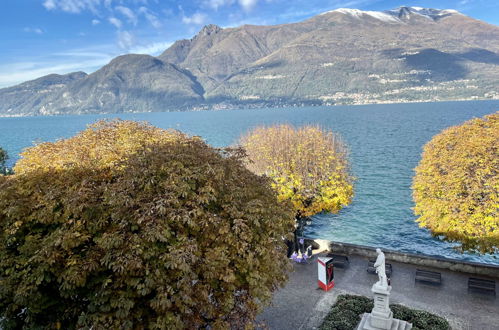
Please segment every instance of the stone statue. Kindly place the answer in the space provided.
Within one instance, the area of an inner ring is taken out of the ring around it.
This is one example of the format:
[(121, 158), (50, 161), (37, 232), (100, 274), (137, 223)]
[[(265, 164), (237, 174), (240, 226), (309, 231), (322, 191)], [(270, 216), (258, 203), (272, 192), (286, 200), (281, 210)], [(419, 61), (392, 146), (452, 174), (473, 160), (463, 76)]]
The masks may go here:
[(379, 281), (374, 285), (377, 285), (381, 287), (388, 287), (387, 276), (386, 277), (385, 264), (385, 256), (383, 252), (378, 248), (377, 247), (376, 251), (378, 255), (374, 265), (377, 275), (378, 273)]
[(392, 287), (388, 285), (385, 269), (385, 254), (378, 248), (376, 251), (378, 255), (376, 260), (374, 266), (379, 277), (379, 281), (372, 286), (371, 291), (374, 296), (374, 306), (371, 313), (364, 313), (361, 320), (356, 329), (357, 330), (380, 330), (401, 329), (408, 330), (412, 329), (412, 324), (402, 320), (393, 318), (393, 313), (389, 306), (389, 298)]

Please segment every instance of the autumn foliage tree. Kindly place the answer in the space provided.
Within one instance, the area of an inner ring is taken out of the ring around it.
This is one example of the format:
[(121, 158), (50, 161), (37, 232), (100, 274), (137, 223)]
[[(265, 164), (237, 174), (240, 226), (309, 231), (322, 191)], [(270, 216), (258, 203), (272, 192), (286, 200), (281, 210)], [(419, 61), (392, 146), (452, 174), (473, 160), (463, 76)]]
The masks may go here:
[(353, 196), (353, 180), (350, 174), (346, 146), (336, 134), (324, 130), (316, 126), (306, 126), (298, 128), (286, 124), (269, 127), (258, 127), (242, 137), (239, 142), (247, 150), (248, 158), (247, 167), (255, 173), (265, 175), (271, 178), (280, 201), (288, 200), (292, 202), (297, 218), (308, 217), (323, 211), (336, 213), (344, 206), (349, 204)]
[(155, 329), (179, 329), (243, 327), (251, 323), (260, 307), (270, 299), (271, 294), (286, 277), (287, 260), (282, 260), (284, 245), (281, 238), (293, 229), (291, 208), (277, 200), (268, 180), (248, 171), (241, 160), (242, 152), (236, 149), (222, 151), (211, 148), (198, 138), (189, 137), (179, 132), (162, 130), (145, 124), (126, 121), (98, 122), (71, 139), (40, 144), (25, 151), (12, 176), (0, 176), (0, 327), (4, 329), (32, 328)]
[(459, 126), (449, 128), (434, 137), (424, 148), (422, 158), (416, 169), (416, 174), (413, 180), (413, 196), (415, 203), (415, 213), (419, 216), (417, 220), (422, 227), (429, 228), (434, 235), (441, 235), (447, 239), (461, 243), (461, 249), (492, 253), (499, 252), (499, 112), (480, 119), (472, 119)]

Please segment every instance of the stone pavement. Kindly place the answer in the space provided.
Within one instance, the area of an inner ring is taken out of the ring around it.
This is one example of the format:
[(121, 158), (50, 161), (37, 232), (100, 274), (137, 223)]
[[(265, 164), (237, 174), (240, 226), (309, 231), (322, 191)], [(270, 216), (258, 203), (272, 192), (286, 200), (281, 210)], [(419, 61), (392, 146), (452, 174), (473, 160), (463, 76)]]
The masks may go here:
[[(268, 307), (258, 316), (257, 321), (262, 322), (270, 329), (313, 329), (318, 328), (334, 303), (338, 295), (347, 293), (372, 297), (370, 289), (377, 280), (377, 275), (367, 273), (367, 259), (359, 256), (349, 256), (350, 264), (345, 269), (335, 268), (334, 275), (335, 287), (326, 293), (317, 287), (317, 255), (313, 259), (309, 264), (295, 264), (285, 287), (281, 289), (274, 294), (272, 305)], [(416, 268), (432, 270), (431, 268), (387, 261), (392, 264), (393, 270), (391, 277), (392, 291), (390, 297), (390, 303), (395, 303), (431, 312), (447, 319), (454, 330), (499, 330), (499, 299), (494, 296), (467, 292), (467, 283), (468, 277), (483, 277), (463, 273), (434, 269), (442, 274), (442, 284), (438, 286), (416, 283), (414, 279)], [(499, 273), (496, 279), (496, 292), (498, 289)]]

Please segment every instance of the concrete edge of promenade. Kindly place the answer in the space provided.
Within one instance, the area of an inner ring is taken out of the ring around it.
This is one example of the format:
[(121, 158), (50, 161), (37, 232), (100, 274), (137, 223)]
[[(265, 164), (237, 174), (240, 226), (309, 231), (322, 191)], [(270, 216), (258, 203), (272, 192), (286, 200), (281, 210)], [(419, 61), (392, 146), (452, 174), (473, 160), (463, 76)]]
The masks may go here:
[[(487, 264), (453, 259), (437, 256), (433, 256), (421, 254), (415, 254), (391, 250), (382, 248), (387, 261), (392, 261), (424, 267), (428, 267), (448, 270), (497, 278), (499, 277), (499, 265)], [(372, 259), (376, 259), (377, 255), (375, 251), (376, 247), (372, 247), (368, 246), (317, 239), (305, 238), (305, 245), (313, 245), (314, 249), (318, 252), (328, 251), (334, 253), (345, 255), (356, 255)]]

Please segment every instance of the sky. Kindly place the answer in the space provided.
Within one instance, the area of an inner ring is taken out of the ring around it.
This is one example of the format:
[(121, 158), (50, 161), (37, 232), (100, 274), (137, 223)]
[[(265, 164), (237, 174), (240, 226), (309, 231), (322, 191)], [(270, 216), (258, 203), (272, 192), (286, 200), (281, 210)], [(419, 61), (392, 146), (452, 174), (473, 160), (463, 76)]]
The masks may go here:
[(464, 14), (495, 25), (499, 25), (499, 0), (463, 0), (455, 1), (441, 0), (404, 2), (388, 0), (183, 0), (0, 0), (0, 88), (10, 86), (52, 73), (63, 74), (77, 71), (94, 72), (118, 55), (134, 53), (158, 55), (178, 39), (191, 39), (205, 24), (216, 24), (222, 27), (233, 27), (245, 24), (272, 25), (300, 21), (326, 11), (342, 8), (383, 11), (403, 6), (416, 6), (428, 8), (455, 9)]

